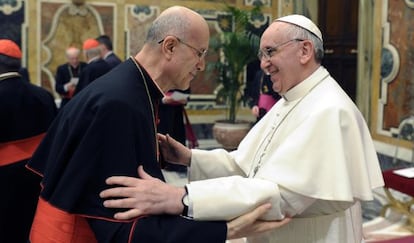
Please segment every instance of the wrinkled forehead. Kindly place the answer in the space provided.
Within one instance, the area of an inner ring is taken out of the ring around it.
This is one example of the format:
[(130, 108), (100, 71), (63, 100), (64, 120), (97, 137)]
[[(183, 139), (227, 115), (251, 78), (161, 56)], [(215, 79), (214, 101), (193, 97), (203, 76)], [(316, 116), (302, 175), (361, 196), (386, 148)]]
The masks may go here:
[(275, 45), (284, 41), (288, 38), (287, 27), (288, 29), (288, 24), (281, 22), (274, 22), (263, 32), (260, 43), (260, 47), (261, 49), (271, 47)]

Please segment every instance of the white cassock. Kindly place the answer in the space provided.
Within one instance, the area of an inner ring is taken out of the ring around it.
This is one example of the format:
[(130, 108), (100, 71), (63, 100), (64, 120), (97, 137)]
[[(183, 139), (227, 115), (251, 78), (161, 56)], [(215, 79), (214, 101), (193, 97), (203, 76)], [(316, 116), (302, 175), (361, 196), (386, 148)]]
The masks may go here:
[(192, 150), (191, 168), (189, 178), (191, 182), (188, 186), (190, 202), (190, 212), (196, 220), (228, 220), (251, 210), (257, 206), (268, 201), (272, 202), (272, 210), (265, 215), (265, 219), (281, 219), (287, 216), (294, 216), (293, 220), (285, 226), (260, 236), (248, 238), (248, 242), (315, 243), (350, 243), (362, 241), (362, 217), (360, 201), (373, 200), (372, 189), (383, 186), (384, 184), (376, 152), (370, 134), (363, 117), (352, 101), (329, 74), (325, 68), (321, 67), (308, 78), (290, 90), (272, 108), (251, 130), (243, 140), (236, 151), (230, 152), (220, 149), (210, 151)]

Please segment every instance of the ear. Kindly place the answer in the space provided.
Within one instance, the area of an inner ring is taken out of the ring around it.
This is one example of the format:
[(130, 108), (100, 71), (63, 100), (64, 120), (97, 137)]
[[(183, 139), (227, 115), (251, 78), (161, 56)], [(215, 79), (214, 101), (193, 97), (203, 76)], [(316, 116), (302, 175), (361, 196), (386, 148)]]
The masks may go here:
[(313, 59), (315, 55), (314, 51), (314, 47), (313, 43), (309, 40), (306, 40), (302, 41), (302, 47), (300, 50), (300, 62), (303, 64), (307, 63), (312, 57)]
[(167, 36), (161, 44), (162, 51), (164, 55), (165, 55), (167, 59), (171, 59), (174, 51), (175, 51), (175, 48), (178, 43), (178, 41), (175, 37), (171, 36)]

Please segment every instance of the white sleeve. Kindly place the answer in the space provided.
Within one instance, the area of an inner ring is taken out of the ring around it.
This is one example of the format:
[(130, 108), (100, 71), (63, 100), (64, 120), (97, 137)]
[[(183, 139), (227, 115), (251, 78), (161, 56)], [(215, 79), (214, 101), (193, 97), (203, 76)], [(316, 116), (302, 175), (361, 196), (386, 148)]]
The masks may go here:
[(237, 164), (232, 156), (232, 154), (223, 149), (218, 149), (207, 151), (195, 149), (192, 149), (191, 158), (191, 165), (189, 169), (189, 181), (201, 180), (215, 178), (227, 176), (238, 175), (245, 177), (247, 177)]
[(187, 185), (188, 192), (190, 203), (189, 216), (199, 220), (230, 220), (236, 217), (252, 210), (259, 205), (270, 201), (273, 206), (270, 213), (277, 219), (281, 219), (285, 217), (280, 210), (280, 199), (278, 186), (271, 182), (259, 179), (249, 179), (238, 176), (233, 176), (192, 182)]
[(227, 177), (193, 182), (187, 185), (190, 204), (189, 211), (189, 215), (197, 220), (230, 220), (245, 213), (251, 211), (258, 206), (266, 202), (271, 202), (272, 208), (261, 218), (265, 220), (278, 220), (282, 219), (286, 216), (292, 217), (303, 212), (307, 208), (315, 202), (314, 198), (307, 197), (278, 187), (279, 186), (267, 180), (246, 178), (238, 176)]

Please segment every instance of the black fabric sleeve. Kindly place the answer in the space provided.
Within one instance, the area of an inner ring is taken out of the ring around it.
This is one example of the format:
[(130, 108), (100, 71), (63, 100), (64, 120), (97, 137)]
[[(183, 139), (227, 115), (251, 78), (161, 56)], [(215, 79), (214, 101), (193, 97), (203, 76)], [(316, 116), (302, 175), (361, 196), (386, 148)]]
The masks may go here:
[(195, 221), (180, 216), (164, 215), (160, 215), (158, 216), (154, 216), (144, 217), (132, 222), (127, 223), (113, 222), (97, 219), (88, 219), (88, 221), (97, 238), (98, 242), (102, 243), (117, 242), (146, 243), (221, 243), (226, 241), (227, 228), (225, 222)]
[(57, 69), (55, 79), (55, 91), (60, 94), (62, 95), (66, 95), (68, 92), (64, 90), (64, 85), (68, 78), (67, 75), (64, 74), (65, 70), (65, 66), (59, 66)]

